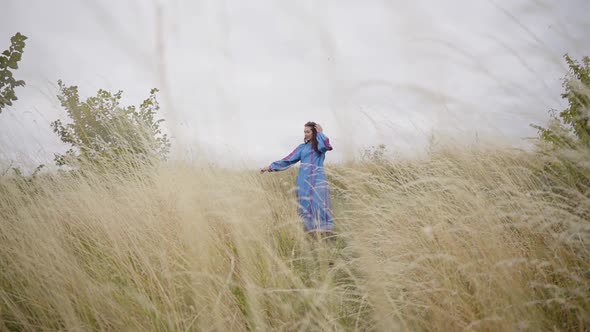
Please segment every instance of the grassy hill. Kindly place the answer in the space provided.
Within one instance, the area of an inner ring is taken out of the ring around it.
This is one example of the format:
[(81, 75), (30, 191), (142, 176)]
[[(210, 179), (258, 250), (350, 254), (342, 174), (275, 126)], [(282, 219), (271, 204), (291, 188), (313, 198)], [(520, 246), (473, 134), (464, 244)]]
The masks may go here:
[[(76, 175), (47, 174), (32, 179), (0, 177), (0, 330), (246, 330), (421, 330), (446, 331), (467, 329), (501, 331), (518, 330), (580, 330), (590, 328), (590, 193), (578, 182), (547, 167), (554, 159), (517, 150), (456, 147), (435, 152), (428, 159), (390, 162), (380, 160), (327, 166), (338, 236), (334, 239), (317, 239), (303, 233), (296, 211), (294, 184), (295, 170), (262, 175), (253, 170), (238, 171), (171, 163), (145, 171)], [(587, 155), (569, 160), (589, 180)]]

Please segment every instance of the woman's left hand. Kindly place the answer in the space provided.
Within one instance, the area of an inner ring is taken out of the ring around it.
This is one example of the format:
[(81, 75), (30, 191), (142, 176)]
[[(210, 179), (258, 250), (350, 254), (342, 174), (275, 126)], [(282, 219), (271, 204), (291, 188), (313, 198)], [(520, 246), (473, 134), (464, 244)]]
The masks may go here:
[(323, 132), (323, 129), (320, 124), (316, 123), (315, 127), (317, 132), (319, 133)]

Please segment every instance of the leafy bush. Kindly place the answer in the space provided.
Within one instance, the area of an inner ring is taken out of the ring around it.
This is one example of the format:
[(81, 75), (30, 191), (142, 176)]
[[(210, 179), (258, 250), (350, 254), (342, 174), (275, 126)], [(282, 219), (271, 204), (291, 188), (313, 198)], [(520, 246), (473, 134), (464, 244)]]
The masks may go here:
[(11, 45), (8, 50), (3, 51), (0, 55), (0, 114), (6, 106), (11, 106), (13, 101), (17, 100), (14, 90), (17, 87), (26, 85), (23, 80), (16, 80), (13, 76), (11, 69), (14, 70), (18, 69), (18, 63), (22, 57), (23, 51), (27, 37), (17, 32), (11, 39)]
[(590, 148), (590, 129), (589, 125), (590, 111), (590, 58), (586, 56), (582, 59), (582, 63), (572, 59), (567, 53), (564, 57), (569, 67), (569, 71), (565, 76), (563, 84), (565, 91), (561, 96), (568, 101), (568, 107), (559, 113), (555, 110), (550, 111), (551, 117), (548, 128), (537, 125), (530, 125), (538, 130), (541, 140), (549, 143), (558, 149), (563, 147), (574, 148), (580, 145)]
[(77, 86), (66, 86), (60, 79), (58, 99), (66, 110), (71, 122), (67, 123), (57, 120), (51, 123), (54, 131), (60, 138), (62, 142), (69, 144), (71, 148), (64, 154), (55, 154), (55, 160), (58, 166), (78, 166), (82, 164), (88, 164), (96, 166), (112, 166), (122, 162), (146, 162), (150, 163), (155, 159), (164, 160), (169, 152), (170, 144), (167, 134), (163, 134), (160, 124), (164, 119), (154, 119), (159, 107), (156, 95), (157, 89), (152, 89), (148, 98), (143, 101), (139, 107), (131, 106), (124, 107), (120, 105), (122, 90), (114, 93), (101, 89), (94, 96), (81, 101)]
[(562, 81), (565, 91), (561, 96), (568, 101), (568, 107), (559, 113), (555, 110), (550, 111), (551, 117), (547, 127), (536, 125), (530, 125), (538, 130), (539, 138), (539, 147), (538, 151), (544, 160), (543, 172), (553, 175), (546, 178), (546, 185), (556, 190), (567, 191), (573, 188), (579, 193), (590, 195), (590, 166), (586, 160), (590, 152), (590, 129), (589, 125), (590, 111), (590, 57), (584, 57), (581, 63), (572, 59), (567, 53), (564, 58), (570, 69)]

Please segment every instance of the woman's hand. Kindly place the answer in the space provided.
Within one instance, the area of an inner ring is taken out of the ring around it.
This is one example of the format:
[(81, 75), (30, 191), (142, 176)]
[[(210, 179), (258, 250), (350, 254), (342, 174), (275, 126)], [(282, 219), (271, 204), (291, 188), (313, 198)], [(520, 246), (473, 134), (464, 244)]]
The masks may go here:
[(320, 124), (316, 123), (315, 127), (317, 132), (319, 133), (323, 132), (323, 129)]
[(261, 168), (260, 171), (262, 173), (266, 172), (270, 172), (271, 168), (270, 170), (270, 166), (266, 166), (266, 167)]

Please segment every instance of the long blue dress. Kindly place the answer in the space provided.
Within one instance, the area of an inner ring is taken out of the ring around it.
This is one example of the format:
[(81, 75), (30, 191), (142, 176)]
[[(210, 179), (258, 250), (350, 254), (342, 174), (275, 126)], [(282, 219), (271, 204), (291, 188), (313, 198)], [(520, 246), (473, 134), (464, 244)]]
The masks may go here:
[(283, 159), (273, 162), (270, 166), (270, 171), (282, 171), (301, 160), (301, 163), (296, 181), (298, 201), (299, 203), (298, 214), (303, 218), (305, 230), (309, 232), (317, 231), (322, 232), (332, 232), (334, 225), (331, 210), (329, 187), (323, 165), (326, 152), (333, 149), (328, 138), (322, 133), (318, 132), (316, 137), (318, 142), (318, 147), (319, 153), (313, 150), (311, 142), (302, 143)]

